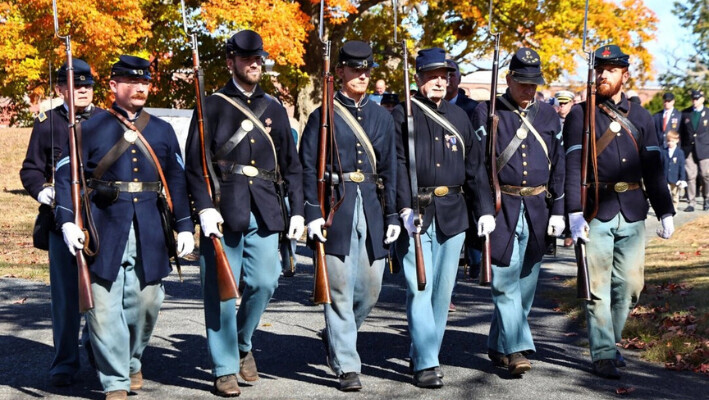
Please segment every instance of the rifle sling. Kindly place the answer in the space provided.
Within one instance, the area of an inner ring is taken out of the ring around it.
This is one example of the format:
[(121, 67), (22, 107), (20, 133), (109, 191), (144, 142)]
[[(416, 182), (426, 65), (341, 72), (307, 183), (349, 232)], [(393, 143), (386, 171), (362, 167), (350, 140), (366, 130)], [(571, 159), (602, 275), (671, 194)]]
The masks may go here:
[(465, 146), (466, 144), (462, 136), (458, 130), (447, 120), (440, 115), (422, 102), (412, 97), (411, 101), (420, 107), (426, 115), (430, 117), (434, 122), (456, 137), (461, 144), (462, 154), (465, 160)]
[(338, 101), (334, 101), (335, 111), (344, 121), (349, 128), (353, 131), (357, 139), (363, 146), (374, 174), (377, 174), (377, 159), (371, 142), (360, 124), (345, 107), (345, 106)]
[(548, 163), (548, 167), (551, 168), (551, 162), (548, 155), (548, 149), (542, 137), (534, 127), (533, 122), (539, 110), (539, 105), (535, 102), (531, 107), (527, 117), (523, 115), (503, 96), (499, 96), (500, 101), (510, 110), (518, 116), (521, 120), (522, 124), (511, 141), (502, 153), (496, 160), (498, 173), (509, 161), (523, 141), (527, 136), (528, 132), (531, 132), (540, 144), (545, 153)]

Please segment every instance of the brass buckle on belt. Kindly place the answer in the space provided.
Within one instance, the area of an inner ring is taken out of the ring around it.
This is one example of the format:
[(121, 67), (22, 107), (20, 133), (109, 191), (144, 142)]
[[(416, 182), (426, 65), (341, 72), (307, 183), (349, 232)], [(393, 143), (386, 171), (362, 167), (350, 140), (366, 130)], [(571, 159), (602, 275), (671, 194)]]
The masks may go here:
[(142, 191), (142, 182), (126, 182), (127, 184), (127, 191), (131, 193), (136, 193)]
[(365, 178), (364, 174), (358, 171), (354, 172), (351, 172), (349, 175), (350, 180), (354, 182), (359, 183), (363, 182), (365, 179)]
[(534, 187), (522, 187), (520, 190), (520, 196), (528, 196), (533, 195), (534, 192), (536, 188)]
[(449, 188), (446, 186), (439, 186), (435, 188), (433, 192), (437, 197), (441, 197), (447, 195), (449, 191)]
[(244, 166), (242, 169), (243, 176), (244, 175), (250, 177), (254, 177), (258, 175), (258, 170), (256, 167), (250, 166)]
[(614, 188), (615, 192), (620, 193), (626, 192), (629, 188), (629, 184), (626, 182), (618, 182), (614, 184)]

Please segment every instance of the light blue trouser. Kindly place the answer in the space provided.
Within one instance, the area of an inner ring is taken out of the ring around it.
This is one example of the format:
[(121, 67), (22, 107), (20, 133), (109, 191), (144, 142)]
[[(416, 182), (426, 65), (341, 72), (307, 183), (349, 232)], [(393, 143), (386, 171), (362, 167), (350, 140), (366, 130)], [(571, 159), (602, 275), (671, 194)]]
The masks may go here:
[(522, 204), (515, 231), (512, 254), (509, 266), (492, 265), (492, 276), (491, 291), (494, 307), (488, 338), (488, 348), (503, 354), (507, 355), (517, 352), (536, 351), (528, 321), (528, 317), (534, 298), (541, 262), (534, 263), (526, 257), (526, 251), (530, 236), (529, 225), (525, 215), (525, 208)]
[(434, 220), (426, 231), (421, 233), (421, 237), (427, 284), (423, 291), (418, 290), (416, 273), (414, 240), (402, 233), (403, 239), (397, 241), (397, 252), (404, 270), (407, 286), (407, 313), (408, 327), (411, 338), (410, 356), (413, 363), (414, 371), (418, 371), (429, 368), (439, 366), (438, 357), (446, 326), (451, 296), (458, 268), (458, 261), (465, 237), (465, 231), (449, 238), (437, 232)]
[(629, 313), (637, 302), (644, 285), (645, 233), (645, 221), (628, 222), (620, 213), (606, 223), (595, 219), (589, 223), (590, 228), (589, 241), (586, 246), (591, 292), (593, 300), (586, 303), (586, 314), (591, 356), (593, 361), (604, 359), (615, 359), (616, 345), (622, 338), (622, 331)]
[(50, 283), (52, 326), (53, 341), (55, 354), (49, 371), (50, 375), (63, 374), (75, 375), (80, 366), (79, 343), (80, 316), (78, 301), (78, 276), (76, 264), (72, 256), (63, 240), (62, 233), (51, 231), (49, 235), (49, 261)]
[(249, 352), (252, 348), (252, 336), (258, 326), (260, 319), (277, 287), (281, 269), (278, 257), (278, 233), (266, 230), (265, 226), (255, 214), (251, 213), (249, 228), (243, 232), (225, 231), (222, 243), (237, 284), (243, 268), (245, 287), (241, 295), (241, 302), (237, 313), (235, 299), (220, 301), (216, 275), (213, 241), (200, 235), (200, 268), (204, 302), (208, 347), (213, 366), (213, 373), (215, 377), (239, 373), (240, 352)]
[(326, 304), (324, 309), (329, 343), (330, 365), (338, 376), (347, 372), (361, 372), (361, 362), (357, 350), (357, 332), (360, 327), (376, 303), (379, 297), (385, 264), (385, 259), (376, 260), (370, 264), (366, 241), (367, 237), (367, 225), (362, 204), (361, 195), (358, 188), (358, 193), (355, 205), (349, 255), (343, 257), (327, 255), (326, 259), (331, 293), (332, 304)]
[(164, 289), (161, 282), (149, 285), (145, 283), (142, 260), (138, 257), (139, 243), (136, 239), (136, 233), (132, 224), (117, 278), (113, 283), (97, 278), (92, 272), (91, 276), (94, 304), (95, 308), (86, 313), (90, 328), (89, 333), (100, 381), (105, 392), (120, 390), (130, 391), (130, 381), (129, 374), (136, 373), (142, 368), (140, 359), (148, 343), (157, 320), (160, 308), (164, 298)]

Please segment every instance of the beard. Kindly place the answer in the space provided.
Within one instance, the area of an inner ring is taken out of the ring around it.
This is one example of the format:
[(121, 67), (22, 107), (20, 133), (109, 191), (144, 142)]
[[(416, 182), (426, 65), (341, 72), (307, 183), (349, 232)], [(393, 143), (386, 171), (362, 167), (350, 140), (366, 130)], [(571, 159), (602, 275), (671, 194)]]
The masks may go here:
[(597, 91), (598, 95), (605, 97), (612, 97), (620, 91), (622, 85), (622, 81), (618, 80), (615, 84), (607, 80), (597, 82)]
[(244, 82), (248, 84), (253, 85), (257, 84), (260, 80), (261, 76), (260, 70), (256, 76), (253, 76), (240, 70), (234, 69), (234, 74), (237, 79), (238, 80)]

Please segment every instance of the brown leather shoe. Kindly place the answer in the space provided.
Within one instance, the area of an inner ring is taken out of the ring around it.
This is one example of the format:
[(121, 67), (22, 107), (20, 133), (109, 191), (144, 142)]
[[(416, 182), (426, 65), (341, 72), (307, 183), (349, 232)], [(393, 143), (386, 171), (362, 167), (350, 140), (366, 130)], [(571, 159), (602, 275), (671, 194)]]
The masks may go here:
[(508, 371), (514, 376), (518, 376), (523, 374), (531, 369), (531, 364), (527, 358), (521, 353), (517, 352), (518, 353), (513, 353), (507, 356), (509, 360)]
[(106, 395), (105, 400), (126, 400), (128, 395), (128, 392), (124, 390), (118, 390), (116, 391), (111, 391), (106, 393)]
[(255, 360), (253, 356), (252, 352), (248, 352), (247, 354), (241, 357), (240, 362), (240, 369), (239, 374), (245, 381), (250, 382), (257, 381), (259, 378)]
[(616, 367), (614, 359), (602, 359), (593, 362), (593, 373), (601, 377), (608, 379), (620, 379), (621, 375)]
[(237, 378), (235, 374), (218, 377), (215, 381), (214, 386), (216, 395), (224, 397), (235, 397), (240, 396), (241, 392), (239, 387)]
[(503, 368), (507, 368), (509, 365), (509, 360), (507, 356), (501, 353), (491, 349), (488, 349), (488, 356), (489, 358), (492, 362), (494, 366)]
[(143, 387), (143, 380), (142, 371), (138, 371), (138, 372), (134, 374), (130, 374), (130, 391), (139, 390)]

